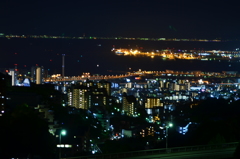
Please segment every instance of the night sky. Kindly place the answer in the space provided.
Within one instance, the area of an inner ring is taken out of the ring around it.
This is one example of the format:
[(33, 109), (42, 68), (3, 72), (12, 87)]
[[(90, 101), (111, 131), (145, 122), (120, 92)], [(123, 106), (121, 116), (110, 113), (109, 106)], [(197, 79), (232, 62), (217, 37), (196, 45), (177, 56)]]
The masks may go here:
[(182, 38), (214, 38), (235, 39), (240, 36), (239, 26), (240, 22), (239, 18), (240, 14), (240, 3), (237, 1), (196, 0), (189, 1), (179, 0), (119, 0), (110, 0), (112, 1), (101, 0), (96, 1), (91, 0), (65, 1), (61, 0), (57, 1), (33, 0), (24, 1), (16, 0), (0, 0), (0, 21), (1, 19), (0, 32), (7, 34), (41, 34), (54, 35), (81, 36), (84, 34), (87, 36), (99, 36), (110, 37), (115, 36), (138, 37), (151, 37)]

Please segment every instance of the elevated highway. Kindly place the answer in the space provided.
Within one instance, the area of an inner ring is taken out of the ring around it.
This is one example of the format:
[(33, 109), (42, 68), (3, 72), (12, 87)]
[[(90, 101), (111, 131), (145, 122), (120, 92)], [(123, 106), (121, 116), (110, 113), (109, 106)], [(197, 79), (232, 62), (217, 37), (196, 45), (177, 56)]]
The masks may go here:
[(105, 80), (116, 79), (129, 77), (132, 75), (128, 74), (123, 74), (119, 75), (102, 75), (96, 76), (98, 75), (86, 76), (75, 76), (67, 77), (67, 76), (63, 78), (59, 77), (61, 78), (49, 78), (45, 79), (45, 82), (58, 82), (56, 81), (60, 82), (75, 81), (82, 81), (87, 79), (92, 80), (103, 80), (103, 79)]
[(88, 79), (91, 80), (103, 80), (101, 79), (107, 80), (124, 78), (131, 77), (135, 77), (140, 76), (138, 77), (155, 78), (160, 78), (177, 79), (175, 78), (182, 79), (191, 79), (193, 80), (202, 79), (206, 80), (211, 79), (217, 79), (221, 80), (226, 79), (230, 82), (234, 83), (238, 82), (239, 79), (240, 81), (240, 74), (237, 74), (237, 72), (224, 72), (220, 73), (216, 72), (211, 72), (191, 71), (186, 71), (188, 72), (178, 71), (167, 70), (165, 71), (145, 71), (129, 72), (125, 73), (127, 74), (113, 75), (95, 75), (85, 74), (81, 76), (65, 76), (64, 78), (60, 77), (48, 78), (45, 79), (45, 82), (55, 82), (60, 81), (58, 82), (71, 81), (80, 81)]

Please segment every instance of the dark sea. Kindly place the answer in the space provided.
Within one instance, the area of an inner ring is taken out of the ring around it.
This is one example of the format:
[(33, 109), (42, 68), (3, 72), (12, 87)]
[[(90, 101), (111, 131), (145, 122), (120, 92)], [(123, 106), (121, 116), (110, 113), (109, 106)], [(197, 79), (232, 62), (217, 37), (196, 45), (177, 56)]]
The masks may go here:
[(12, 39), (0, 38), (0, 68), (14, 68), (14, 64), (18, 64), (18, 69), (26, 69), (30, 70), (32, 66), (42, 66), (49, 71), (50, 74), (57, 73), (61, 74), (62, 62), (62, 54), (65, 54), (65, 76), (75, 76), (82, 75), (83, 72), (89, 72), (92, 74), (121, 74), (129, 71), (129, 67), (133, 71), (137, 71), (138, 69), (145, 70), (162, 71), (167, 69), (170, 70), (176, 70), (191, 71), (195, 70), (208, 71), (214, 71), (218, 72), (225, 71), (240, 71), (240, 62), (218, 61), (219, 60), (214, 61), (180, 60), (163, 60), (159, 57), (152, 58), (148, 57), (132, 56), (118, 56), (110, 50), (115, 46), (115, 48), (133, 48), (141, 47), (145, 50), (151, 51), (152, 50), (158, 50), (170, 48), (185, 50), (195, 49), (212, 50), (233, 50), (240, 47), (240, 42), (235, 41), (221, 42), (178, 42), (156, 41), (144, 41), (122, 40), (85, 40), (63, 39), (33, 39), (29, 38), (25, 39)]

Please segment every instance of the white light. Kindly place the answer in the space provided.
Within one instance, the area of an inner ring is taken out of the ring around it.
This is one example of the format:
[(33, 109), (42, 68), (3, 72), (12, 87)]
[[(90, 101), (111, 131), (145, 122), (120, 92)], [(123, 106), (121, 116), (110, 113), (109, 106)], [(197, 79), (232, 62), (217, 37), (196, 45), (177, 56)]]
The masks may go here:
[(61, 135), (66, 135), (66, 130), (62, 130), (61, 133)]
[(65, 145), (66, 148), (71, 146), (69, 146), (69, 145)]

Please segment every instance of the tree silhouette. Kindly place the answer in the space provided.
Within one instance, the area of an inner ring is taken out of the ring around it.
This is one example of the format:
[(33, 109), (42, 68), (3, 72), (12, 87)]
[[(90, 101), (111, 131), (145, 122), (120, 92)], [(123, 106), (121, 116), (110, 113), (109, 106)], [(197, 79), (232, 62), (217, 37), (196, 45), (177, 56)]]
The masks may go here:
[(3, 158), (18, 157), (27, 157), (31, 158), (34, 156), (40, 156), (46, 158), (51, 158), (54, 154), (55, 146), (54, 137), (49, 133), (48, 128), (48, 123), (43, 119), (39, 117), (39, 115), (26, 105), (22, 105), (16, 107), (13, 111), (5, 114), (0, 119), (0, 124), (1, 128), (0, 135), (5, 138), (0, 142), (0, 154), (2, 154)]

